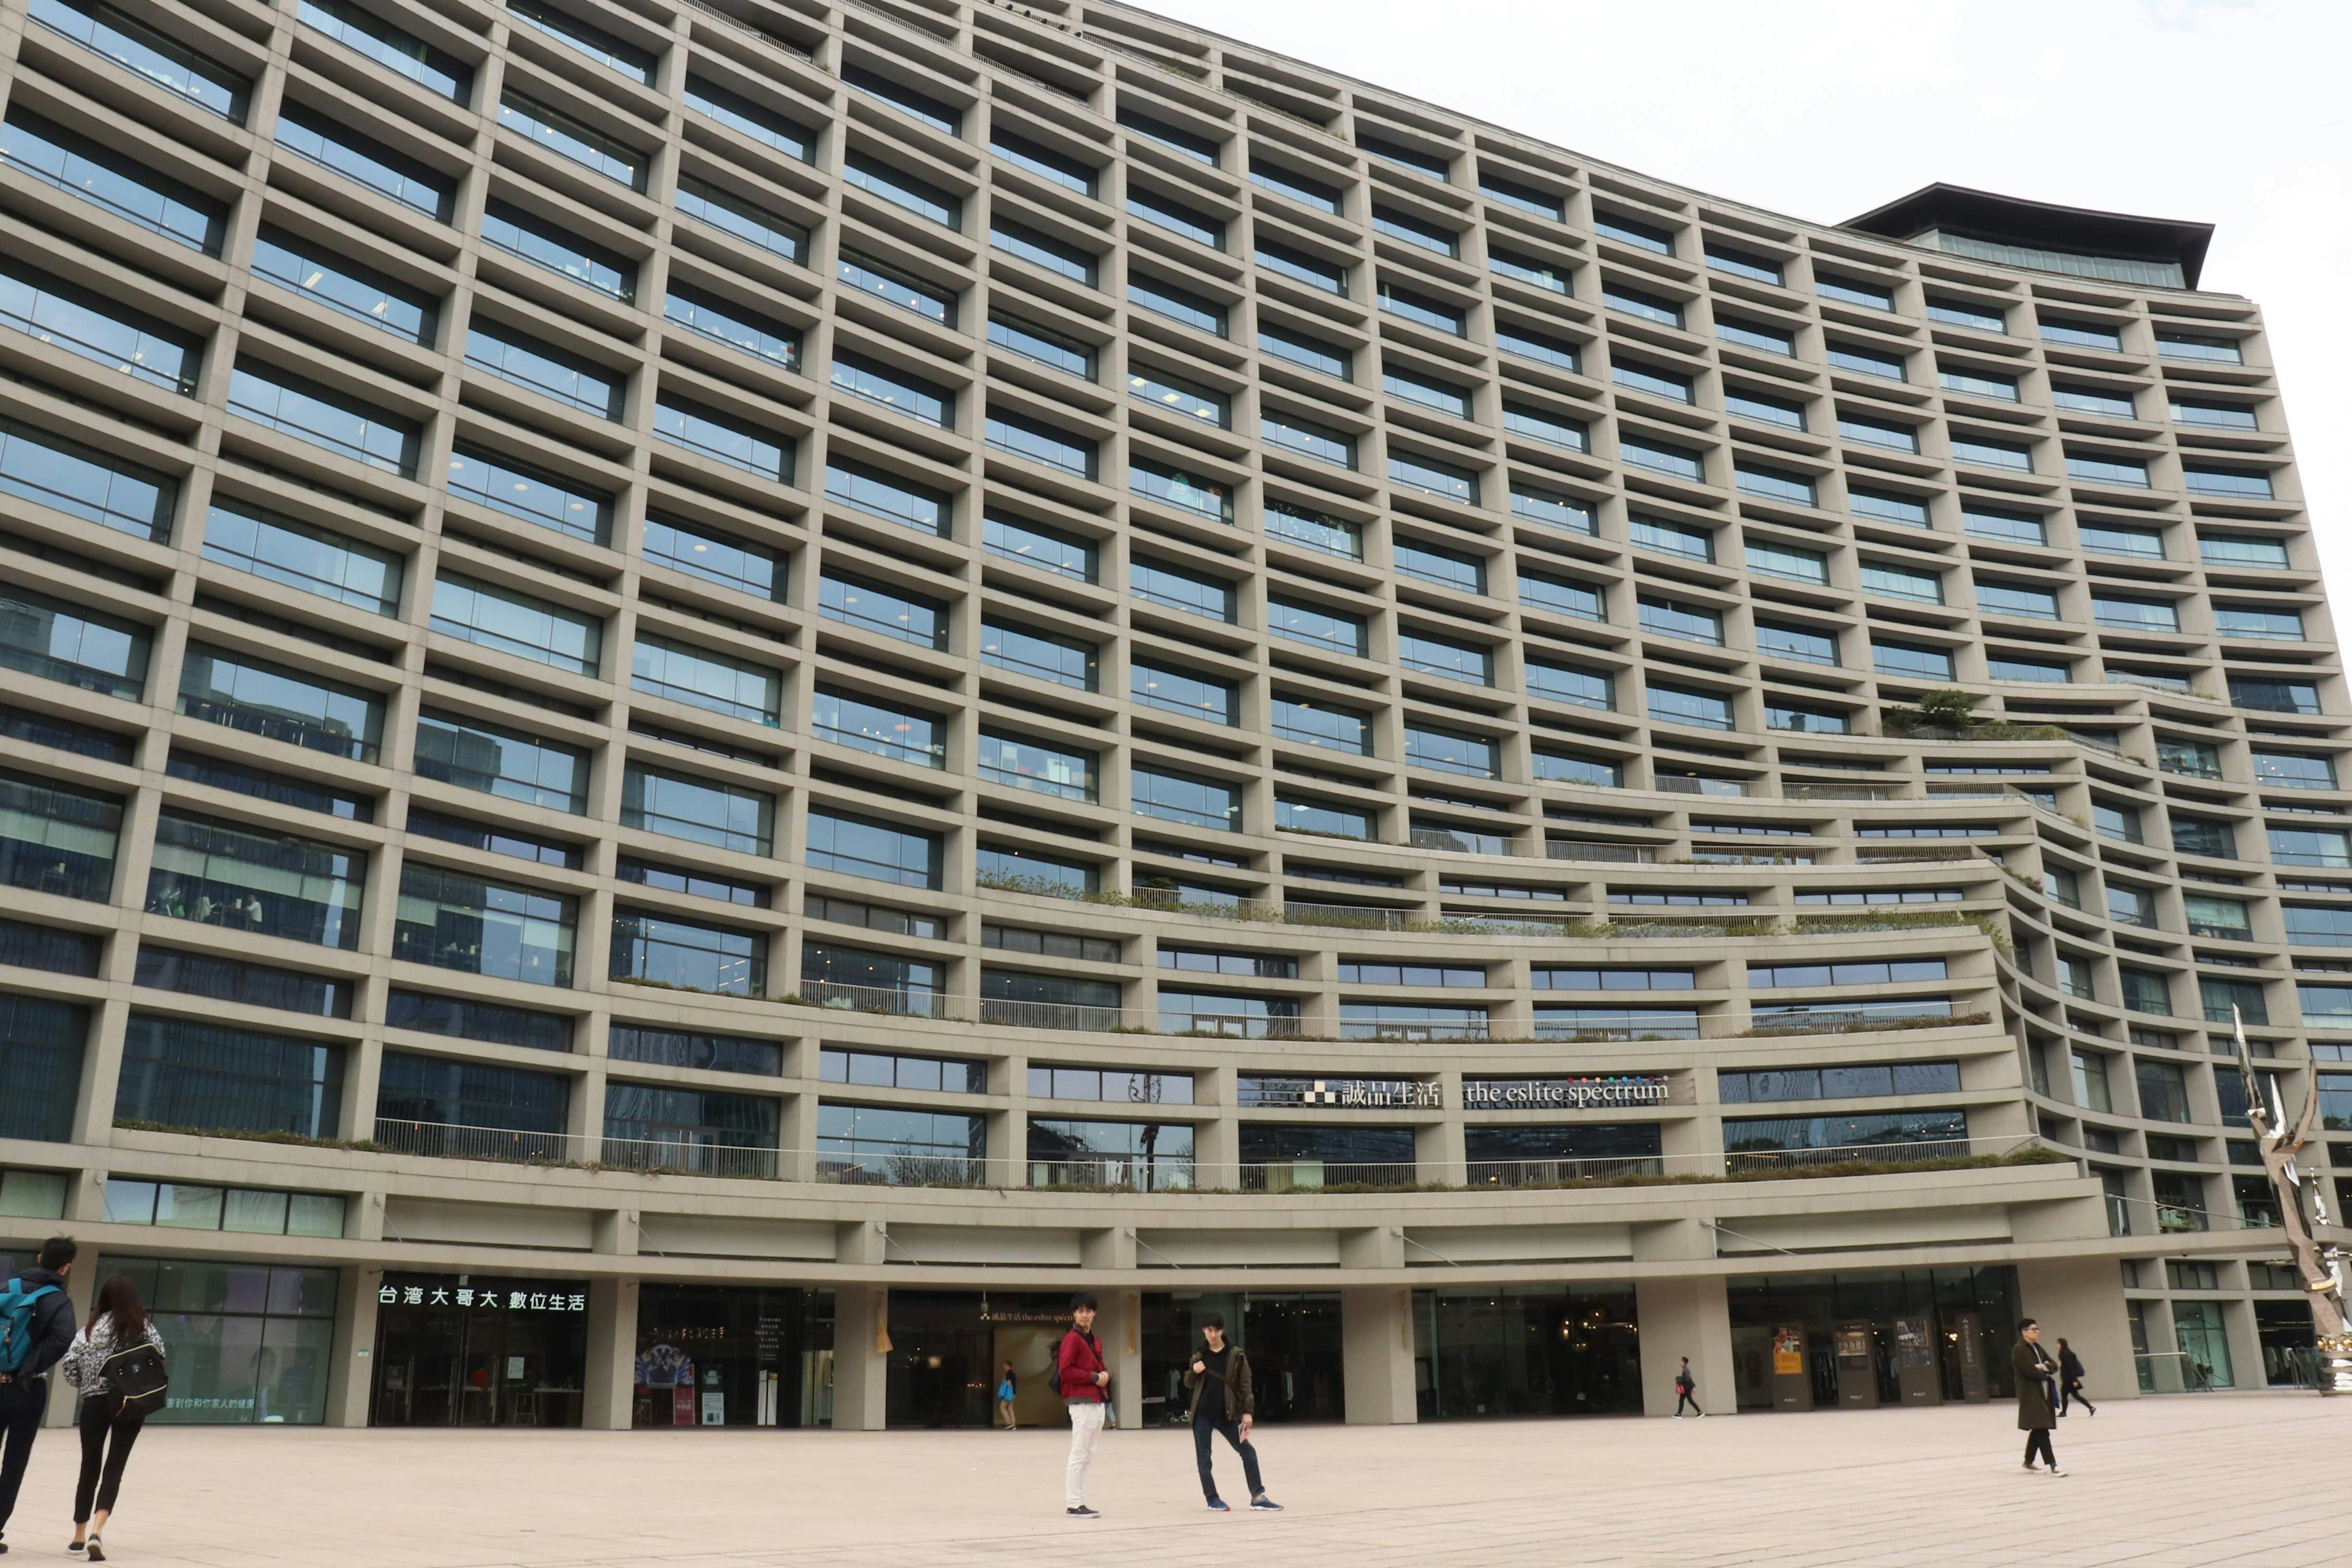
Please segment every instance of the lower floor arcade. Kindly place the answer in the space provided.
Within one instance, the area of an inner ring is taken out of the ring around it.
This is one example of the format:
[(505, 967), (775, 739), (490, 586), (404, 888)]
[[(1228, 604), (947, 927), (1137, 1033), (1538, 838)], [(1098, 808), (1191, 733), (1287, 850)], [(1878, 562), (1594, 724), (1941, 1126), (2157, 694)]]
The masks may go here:
[[(1435, 1274), (1402, 1288), (1102, 1289), (1101, 1333), (1123, 1425), (1183, 1421), (1182, 1366), (1208, 1312), (1220, 1313), (1253, 1360), (1262, 1421), (1385, 1423), (1671, 1413), (1680, 1359), (1688, 1355), (1709, 1413), (1833, 1410), (2011, 1398), (2009, 1351), (2020, 1316), (2034, 1312), (2084, 1356), (2095, 1397), (2292, 1381), (2292, 1328), (2274, 1313), (2237, 1325), (2221, 1304), (2126, 1301), (2112, 1260), (2084, 1260), (1476, 1284)], [(719, 1282), (320, 1267), (230, 1258), (109, 1255), (75, 1272), (77, 1299), (116, 1271), (133, 1277), (173, 1352), (173, 1401), (160, 1420), (188, 1423), (600, 1428), (700, 1426), (981, 1428), (1002, 1421), (994, 1394), (1009, 1369), (1021, 1425), (1061, 1424), (1052, 1370), (1070, 1290)], [(31, 1261), (0, 1252), (0, 1268)]]

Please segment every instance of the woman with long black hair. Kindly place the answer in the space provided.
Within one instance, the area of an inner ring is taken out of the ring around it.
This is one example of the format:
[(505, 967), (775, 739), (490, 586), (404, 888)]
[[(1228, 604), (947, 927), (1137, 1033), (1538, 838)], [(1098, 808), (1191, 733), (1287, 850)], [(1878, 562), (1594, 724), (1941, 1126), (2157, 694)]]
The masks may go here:
[(133, 1281), (118, 1273), (101, 1284), (91, 1315), (59, 1363), (66, 1381), (80, 1391), (81, 1462), (75, 1500), (75, 1536), (69, 1551), (86, 1551), (89, 1562), (106, 1561), (100, 1536), (115, 1505), (125, 1464), (148, 1412), (149, 1400), (138, 1397), (142, 1390), (112, 1387), (109, 1376), (110, 1363), (119, 1377), (123, 1352), (151, 1347), (159, 1365), (163, 1343), (139, 1300)]

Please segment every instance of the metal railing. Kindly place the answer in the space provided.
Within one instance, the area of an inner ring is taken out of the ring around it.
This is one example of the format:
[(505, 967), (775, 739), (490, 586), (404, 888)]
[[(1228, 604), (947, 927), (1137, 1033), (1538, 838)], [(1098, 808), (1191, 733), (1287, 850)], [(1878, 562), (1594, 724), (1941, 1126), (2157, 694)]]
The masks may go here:
[(1812, 1169), (1858, 1163), (1914, 1163), (1969, 1157), (1978, 1140), (1959, 1138), (1808, 1149), (1727, 1151), (1725, 1157), (1727, 1173), (1736, 1174), (1796, 1169)]
[(1560, 861), (1629, 864), (1651, 864), (1656, 861), (1657, 848), (1652, 846), (1549, 839), (1545, 842), (1545, 858)]
[(825, 1009), (914, 1017), (948, 1018), (946, 994), (934, 990), (878, 986), (833, 981), (803, 979), (796, 992), (803, 1002)]
[(1555, 1187), (1641, 1176), (1664, 1176), (1665, 1161), (1660, 1155), (1604, 1158), (1572, 1158), (1469, 1163), (1465, 1168), (1468, 1185), (1521, 1188)]
[(536, 1163), (587, 1163), (581, 1141), (562, 1132), (501, 1129), (383, 1118), (377, 1118), (373, 1137), (377, 1147), (393, 1152), (420, 1154), (442, 1158)]
[(1758, 787), (1761, 781), (1668, 774), (1654, 776), (1654, 787), (1657, 792), (1722, 797), (1744, 797), (1759, 793)]
[(984, 997), (980, 1002), (980, 1020), (984, 1024), (1036, 1029), (1109, 1031), (1137, 1026), (1160, 1031), (1157, 1016), (1139, 1026), (1125, 1022), (1131, 1015), (1122, 1007)]
[(504, 1129), (379, 1117), (374, 1123), (373, 1144), (381, 1151), (440, 1158), (631, 1171), (645, 1173), (682, 1173), (774, 1181), (782, 1174), (781, 1152), (773, 1146), (726, 1145), (691, 1133), (646, 1139), (582, 1135), (530, 1130)]
[(1027, 1185), (1033, 1188), (1100, 1190), (1132, 1192), (1179, 1192), (1195, 1189), (1195, 1163), (1188, 1157), (1116, 1155), (1079, 1161), (1029, 1161)]

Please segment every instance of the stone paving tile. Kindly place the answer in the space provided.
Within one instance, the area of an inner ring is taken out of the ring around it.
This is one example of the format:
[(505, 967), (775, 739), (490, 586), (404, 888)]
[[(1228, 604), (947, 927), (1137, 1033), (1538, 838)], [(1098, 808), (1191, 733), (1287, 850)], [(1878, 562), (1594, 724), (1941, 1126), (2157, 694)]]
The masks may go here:
[[(1061, 1434), (677, 1432), (634, 1434), (156, 1429), (142, 1436), (109, 1542), (114, 1561), (159, 1568), (1159, 1568), (1172, 1559), (1237, 1559), (1276, 1568), (2352, 1568), (2352, 1531), (2334, 1491), (2352, 1430), (2352, 1402), (2251, 1394), (2115, 1402), (2096, 1422), (2069, 1421), (2058, 1435), (2067, 1479), (2023, 1475), (2010, 1410), (2000, 1406), (1740, 1417), (1696, 1423), (1601, 1419), (1391, 1428), (1268, 1428), (1258, 1442), (1284, 1516), (1212, 1515), (1201, 1507), (1182, 1433), (1118, 1433), (1104, 1444), (1093, 1490), (1106, 1520), (1079, 1525), (1060, 1517)], [(64, 1557), (72, 1435), (43, 1435), (10, 1537), (14, 1563)]]

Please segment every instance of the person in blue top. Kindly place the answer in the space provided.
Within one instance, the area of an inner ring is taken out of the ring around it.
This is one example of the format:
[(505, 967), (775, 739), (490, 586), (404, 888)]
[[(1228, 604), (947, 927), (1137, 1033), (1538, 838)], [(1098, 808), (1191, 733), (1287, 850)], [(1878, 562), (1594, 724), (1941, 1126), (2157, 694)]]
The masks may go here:
[(5, 1527), (14, 1510), (47, 1400), (49, 1372), (71, 1345), (77, 1328), (74, 1310), (64, 1288), (79, 1250), (70, 1237), (52, 1237), (42, 1246), (37, 1264), (0, 1288), (0, 1553), (5, 1553)]

